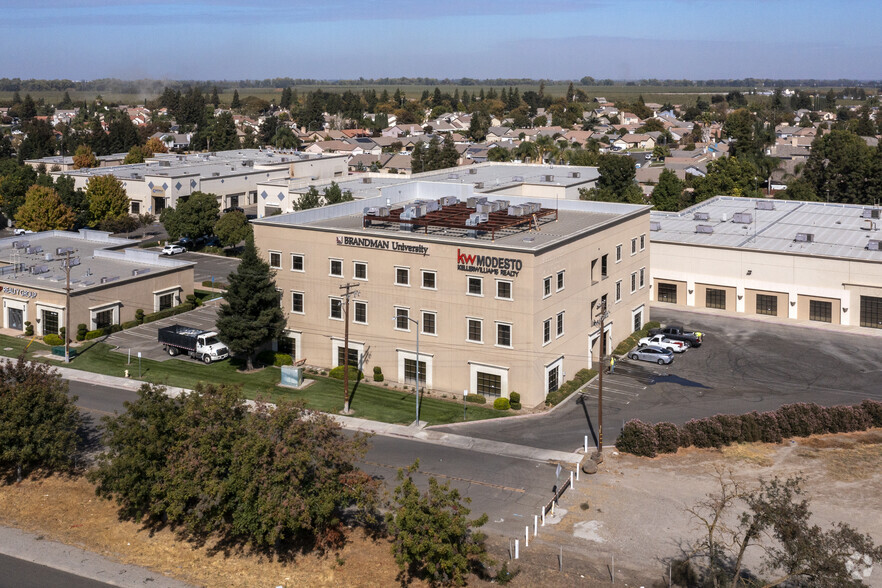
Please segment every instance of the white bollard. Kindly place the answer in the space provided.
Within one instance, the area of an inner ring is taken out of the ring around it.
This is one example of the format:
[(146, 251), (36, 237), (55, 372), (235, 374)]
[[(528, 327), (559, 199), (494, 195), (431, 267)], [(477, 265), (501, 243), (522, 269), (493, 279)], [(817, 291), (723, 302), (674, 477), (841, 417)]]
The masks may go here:
[(580, 469), (581, 469), (578, 464), (576, 468), (575, 480), (578, 481), (580, 480)]
[(529, 526), (526, 526), (525, 529), (525, 547), (529, 547), (529, 537), (530, 533), (529, 532)]
[(519, 559), (519, 540), (516, 539), (514, 545), (514, 559)]
[(545, 524), (545, 514), (546, 516), (545, 510), (545, 506), (543, 506), (542, 511), (542, 525), (544, 528)]
[(584, 437), (584, 452), (587, 456), (588, 450), (588, 437), (586, 434)]
[(574, 487), (574, 473), (572, 470), (570, 473), (570, 488), (573, 489)]
[(533, 536), (536, 537), (538, 533), (538, 515), (534, 515), (534, 525)]

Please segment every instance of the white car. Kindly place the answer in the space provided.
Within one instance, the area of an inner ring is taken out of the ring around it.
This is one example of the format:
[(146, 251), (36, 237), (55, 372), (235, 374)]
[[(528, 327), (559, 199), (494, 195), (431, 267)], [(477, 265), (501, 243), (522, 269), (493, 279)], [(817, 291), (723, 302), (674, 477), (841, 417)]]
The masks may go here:
[(688, 343), (681, 341), (677, 341), (665, 338), (663, 335), (656, 335), (649, 337), (644, 337), (637, 342), (641, 346), (654, 346), (670, 350), (676, 353), (682, 353), (689, 347)]
[(28, 234), (32, 234), (35, 232), (33, 231), (22, 228), (15, 228), (13, 232), (15, 236), (19, 236)]
[(176, 244), (167, 243), (163, 248), (160, 254), (169, 256), (181, 253), (185, 253), (187, 250), (183, 246)]

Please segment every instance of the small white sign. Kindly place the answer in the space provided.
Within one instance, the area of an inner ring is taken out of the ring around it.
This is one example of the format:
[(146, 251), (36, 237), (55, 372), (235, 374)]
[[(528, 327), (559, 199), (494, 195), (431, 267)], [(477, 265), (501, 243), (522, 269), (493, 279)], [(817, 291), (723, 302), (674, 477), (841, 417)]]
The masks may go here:
[(142, 354), (140, 351), (137, 354), (138, 358), (141, 358)]

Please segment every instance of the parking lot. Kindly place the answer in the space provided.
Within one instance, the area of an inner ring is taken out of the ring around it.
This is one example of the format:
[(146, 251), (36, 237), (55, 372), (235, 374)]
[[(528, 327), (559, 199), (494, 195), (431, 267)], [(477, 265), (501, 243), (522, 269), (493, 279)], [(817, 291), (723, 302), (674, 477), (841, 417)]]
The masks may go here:
[[(738, 317), (694, 313), (678, 310), (652, 308), (652, 319), (702, 331), (705, 335), (703, 346), (676, 355), (673, 364), (666, 366), (623, 359), (616, 364), (615, 373), (603, 375), (604, 444), (612, 444), (625, 421), (636, 418), (649, 422), (669, 421), (678, 423), (719, 413), (737, 413), (771, 410), (788, 403), (813, 402), (824, 405), (853, 404), (867, 398), (882, 400), (882, 356), (879, 352), (881, 340), (874, 332), (865, 334), (754, 320)], [(510, 419), (450, 427), (451, 432), (551, 449), (572, 450), (580, 446), (586, 434), (593, 441), (598, 420), (596, 380), (582, 395), (574, 395), (553, 413), (527, 419)]]

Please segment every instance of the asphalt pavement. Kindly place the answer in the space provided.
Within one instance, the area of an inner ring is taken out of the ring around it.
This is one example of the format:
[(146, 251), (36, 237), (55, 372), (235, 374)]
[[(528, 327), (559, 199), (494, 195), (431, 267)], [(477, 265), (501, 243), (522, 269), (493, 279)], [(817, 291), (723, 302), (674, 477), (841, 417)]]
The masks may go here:
[(174, 256), (175, 259), (194, 262), (196, 263), (194, 270), (194, 280), (198, 285), (205, 281), (212, 281), (220, 283), (226, 283), (229, 275), (233, 271), (238, 267), (240, 259), (236, 257), (222, 257), (218, 255), (198, 253), (199, 252), (188, 252)]

